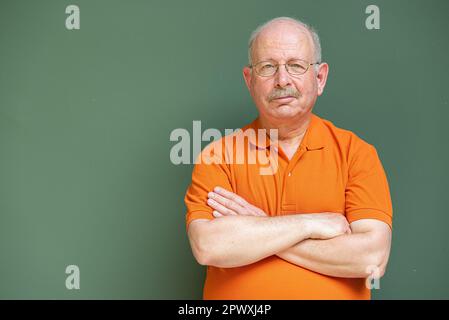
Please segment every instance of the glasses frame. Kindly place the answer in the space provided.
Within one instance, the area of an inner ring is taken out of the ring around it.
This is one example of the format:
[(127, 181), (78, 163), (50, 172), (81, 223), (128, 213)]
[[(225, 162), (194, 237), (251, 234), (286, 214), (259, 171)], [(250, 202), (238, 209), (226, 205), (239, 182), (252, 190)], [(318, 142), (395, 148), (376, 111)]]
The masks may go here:
[[(257, 72), (255, 67), (259, 64), (266, 62), (274, 62), (271, 60), (266, 60), (260, 61), (254, 64), (248, 65), (249, 68), (254, 70), (256, 74), (262, 77), (270, 77), (275, 75), (278, 71), (280, 66), (284, 65), (287, 72), (292, 76), (302, 75), (306, 73), (310, 68), (310, 66), (318, 64), (318, 65), (322, 63), (323, 62), (319, 62), (309, 63), (308, 61), (301, 59), (292, 59), (285, 63), (281, 64), (277, 63), (274, 63), (275, 69), (274, 73), (270, 75), (262, 75)], [(293, 61), (300, 61), (305, 62), (307, 66), (306, 70), (302, 73), (291, 73), (288, 68), (287, 65)]]

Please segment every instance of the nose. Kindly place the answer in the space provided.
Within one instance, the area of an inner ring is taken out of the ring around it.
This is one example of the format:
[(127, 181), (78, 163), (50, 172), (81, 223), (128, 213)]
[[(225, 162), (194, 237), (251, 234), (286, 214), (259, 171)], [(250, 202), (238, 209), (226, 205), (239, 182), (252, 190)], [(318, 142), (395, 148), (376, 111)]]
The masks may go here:
[(290, 74), (287, 72), (285, 64), (283, 64), (278, 66), (278, 69), (275, 76), (275, 81), (276, 81), (275, 85), (278, 87), (285, 87), (289, 85), (291, 85), (291, 81)]

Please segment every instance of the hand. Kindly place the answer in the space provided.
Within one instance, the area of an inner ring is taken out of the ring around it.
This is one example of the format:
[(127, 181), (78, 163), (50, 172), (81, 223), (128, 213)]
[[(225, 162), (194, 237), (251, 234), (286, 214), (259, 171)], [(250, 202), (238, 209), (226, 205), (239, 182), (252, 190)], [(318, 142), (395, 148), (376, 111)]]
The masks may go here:
[(246, 216), (268, 216), (264, 211), (249, 203), (244, 199), (236, 194), (219, 187), (215, 187), (213, 192), (208, 192), (208, 198), (207, 203), (210, 207), (214, 209), (213, 214), (217, 218), (225, 216), (239, 215)]
[[(226, 216), (268, 216), (263, 210), (249, 203), (244, 199), (236, 194), (219, 187), (215, 187), (213, 192), (209, 192), (207, 202), (210, 207), (214, 209), (213, 213), (214, 217), (218, 218)], [(345, 234), (351, 234), (351, 229), (344, 215), (340, 213), (330, 213), (315, 213), (301, 214), (301, 218), (304, 218), (306, 227), (310, 230), (310, 234), (309, 238), (316, 239), (328, 239)]]
[(311, 214), (304, 214), (302, 215), (305, 220), (306, 226), (310, 231), (310, 239), (328, 239), (336, 237), (345, 234), (350, 234), (351, 230), (348, 222), (343, 214), (339, 213), (315, 213)]

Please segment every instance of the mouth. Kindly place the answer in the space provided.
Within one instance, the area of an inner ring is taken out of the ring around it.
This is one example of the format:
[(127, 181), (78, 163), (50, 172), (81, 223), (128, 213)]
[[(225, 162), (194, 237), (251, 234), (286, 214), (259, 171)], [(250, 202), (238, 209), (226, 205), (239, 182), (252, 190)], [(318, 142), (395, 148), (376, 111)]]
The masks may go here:
[(284, 97), (279, 97), (272, 100), (274, 101), (284, 103), (286, 102), (290, 102), (294, 100), (295, 99), (297, 99), (293, 96), (282, 96)]

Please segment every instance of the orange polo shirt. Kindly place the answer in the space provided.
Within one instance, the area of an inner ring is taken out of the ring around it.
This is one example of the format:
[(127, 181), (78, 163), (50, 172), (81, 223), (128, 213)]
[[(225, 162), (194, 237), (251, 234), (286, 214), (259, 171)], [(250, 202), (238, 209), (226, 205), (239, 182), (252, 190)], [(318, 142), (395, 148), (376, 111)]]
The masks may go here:
[[(312, 114), (309, 126), (297, 151), (290, 160), (268, 139), (262, 144), (260, 140), (252, 138), (244, 139), (244, 156), (249, 158), (249, 152), (261, 152), (269, 156), (278, 153), (277, 164), (271, 174), (261, 174), (261, 167), (267, 167), (267, 161), (235, 161), (237, 144), (225, 143), (226, 139), (236, 139), (236, 135), (227, 136), (211, 144), (203, 150), (200, 156), (214, 161), (203, 161), (195, 165), (192, 176), (192, 181), (185, 196), (185, 202), (187, 207), (186, 228), (193, 219), (214, 219), (211, 208), (207, 205), (208, 193), (216, 186), (220, 186), (239, 195), (271, 216), (305, 213), (339, 212), (345, 215), (349, 223), (361, 219), (376, 219), (392, 225), (392, 207), (387, 179), (375, 148), (351, 132), (336, 127), (330, 122)], [(317, 273), (286, 261), (274, 255), (245, 266), (230, 268), (223, 268), (208, 266), (203, 295), (203, 299), (370, 299), (370, 291), (365, 285), (365, 279), (333, 277)], [(257, 118), (249, 125), (243, 128), (243, 134), (248, 128), (259, 129), (259, 122)], [(210, 148), (220, 143), (222, 148)]]

